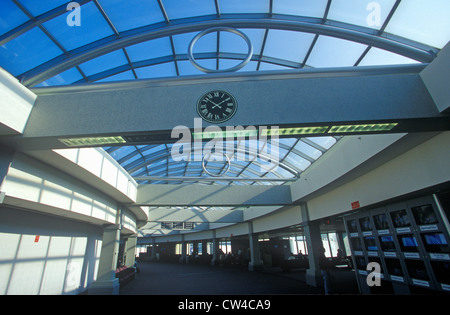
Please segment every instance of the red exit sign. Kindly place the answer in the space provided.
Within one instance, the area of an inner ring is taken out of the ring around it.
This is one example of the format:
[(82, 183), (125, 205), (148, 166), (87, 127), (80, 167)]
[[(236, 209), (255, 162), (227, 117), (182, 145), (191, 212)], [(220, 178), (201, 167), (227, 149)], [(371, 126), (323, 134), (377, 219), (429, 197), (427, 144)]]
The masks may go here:
[(356, 202), (352, 202), (351, 205), (352, 209), (355, 209), (360, 208), (360, 202), (358, 201), (354, 201)]

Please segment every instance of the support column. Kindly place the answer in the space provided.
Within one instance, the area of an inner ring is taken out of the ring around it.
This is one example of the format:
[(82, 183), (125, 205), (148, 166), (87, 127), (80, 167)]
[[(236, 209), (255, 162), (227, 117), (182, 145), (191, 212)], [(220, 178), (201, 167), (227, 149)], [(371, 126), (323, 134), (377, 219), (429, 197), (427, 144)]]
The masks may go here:
[(259, 246), (258, 239), (258, 235), (254, 233), (253, 232), (253, 224), (251, 220), (250, 222), (248, 222), (249, 230), (249, 234), (250, 256), (250, 260), (248, 268), (250, 271), (254, 271), (263, 270), (264, 268), (263, 262), (261, 258), (260, 248)]
[(129, 236), (127, 240), (126, 239), (125, 250), (125, 257), (126, 255), (125, 261), (125, 265), (129, 268), (134, 266), (136, 253), (137, 235), (135, 234), (130, 236)]
[(151, 257), (151, 261), (154, 262), (158, 259), (155, 258), (157, 258), (156, 251), (156, 240), (154, 236), (152, 239), (152, 248)]
[(216, 230), (213, 230), (213, 257), (211, 261), (211, 265), (214, 266), (219, 259), (218, 254), (219, 247), (219, 243), (216, 237)]
[(109, 294), (114, 295), (118, 295), (119, 291), (119, 279), (115, 278), (115, 273), (117, 265), (119, 247), (120, 237), (120, 225), (116, 224), (112, 224), (104, 227), (100, 258), (96, 281), (91, 286), (88, 290), (89, 294), (99, 294), (104, 295)]
[(320, 227), (319, 223), (314, 223), (309, 220), (309, 216), (308, 209), (306, 204), (302, 204), (301, 207), (302, 217), (304, 220), (302, 223), (304, 231), (308, 253), (308, 257), (309, 267), (306, 271), (306, 284), (313, 286), (318, 287), (323, 285), (322, 274), (319, 265), (319, 256), (323, 247), (321, 238)]
[(183, 264), (186, 263), (186, 244), (184, 235), (181, 235), (182, 239), (181, 248), (181, 255), (180, 260), (179, 262)]

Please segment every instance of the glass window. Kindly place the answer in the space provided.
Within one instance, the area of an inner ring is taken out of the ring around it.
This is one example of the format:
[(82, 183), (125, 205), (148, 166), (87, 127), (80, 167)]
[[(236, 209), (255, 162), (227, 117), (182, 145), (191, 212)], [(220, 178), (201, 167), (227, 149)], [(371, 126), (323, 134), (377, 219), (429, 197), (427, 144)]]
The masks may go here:
[(323, 17), (324, 15), (328, 0), (273, 0), (273, 13), (313, 17)]
[(78, 81), (83, 80), (83, 77), (80, 72), (76, 68), (72, 68), (53, 77), (37, 85), (37, 87), (52, 86), (64, 85), (71, 84)]
[(302, 171), (304, 170), (311, 165), (311, 162), (301, 157), (294, 153), (291, 153), (286, 157), (284, 161), (287, 162), (293, 166), (297, 169)]
[(248, 46), (244, 39), (239, 36), (239, 35), (229, 32), (220, 32), (220, 39), (219, 48), (221, 52), (226, 52), (244, 54), (246, 55), (248, 51)]
[(387, 32), (417, 41), (429, 45), (439, 48), (443, 48), (450, 38), (450, 21), (449, 17), (450, 7), (450, 1), (446, 0), (431, 0), (427, 1), (419, 0), (410, 0), (406, 1), (402, 1), (396, 11), (385, 30)]
[(68, 1), (66, 0), (47, 0), (43, 1), (27, 0), (21, 0), (19, 1), (32, 15), (37, 16), (56, 8), (62, 6), (67, 7)]
[(48, 61), (63, 53), (39, 28), (33, 28), (33, 29), (10, 41), (0, 47), (0, 62), (1, 66), (14, 75), (19, 75)]
[(325, 256), (328, 257), (332, 257), (331, 249), (330, 246), (328, 236), (327, 234), (321, 234), (323, 248), (325, 249)]
[(183, 0), (182, 5), (180, 5), (180, 0), (161, 0), (162, 3), (165, 9), (170, 20), (182, 18), (186, 18), (190, 17), (207, 15), (216, 14), (216, 11), (214, 1), (208, 0)]
[(380, 29), (390, 12), (396, 0), (379, 0), (375, 1), (371, 0), (332, 0), (328, 15), (328, 19), (334, 20), (356, 25), (378, 29)]
[(147, 25), (165, 21), (164, 17), (156, 0), (145, 1), (139, 0), (129, 0), (125, 1), (119, 0), (99, 0), (99, 2), (109, 17), (114, 26), (119, 32), (136, 28)]
[(99, 57), (86, 62), (80, 65), (81, 70), (88, 76), (108, 70), (128, 63), (123, 50), (118, 50)]
[(133, 71), (128, 71), (124, 72), (117, 74), (101, 79), (95, 82), (105, 82), (120, 81), (131, 80), (135, 79), (134, 74), (131, 72)]
[[(242, 61), (241, 59), (237, 60), (232, 59), (228, 59), (220, 58), (219, 61), (219, 68), (220, 70), (229, 69), (241, 63)], [(250, 62), (242, 68), (237, 71), (256, 71), (257, 62)]]
[(132, 62), (134, 62), (162, 57), (169, 56), (173, 55), (169, 37), (163, 37), (165, 38), (156, 39), (148, 41), (127, 47), (126, 50)]
[(358, 65), (361, 66), (369, 66), (384, 65), (407, 64), (420, 63), (413, 59), (384, 50), (374, 47), (373, 46)]
[(5, 33), (24, 23), (28, 20), (28, 16), (21, 10), (11, 1), (2, 1), (0, 5), (0, 12), (7, 12), (7, 14), (2, 14), (0, 17), (0, 35)]
[(278, 58), (296, 62), (300, 63), (304, 60), (306, 53), (307, 53), (314, 38), (314, 34), (305, 33), (292, 31), (278, 30), (270, 30), (267, 37), (266, 44), (264, 48), (264, 55), (266, 56)]
[[(264, 37), (265, 31), (266, 30), (260, 29), (238, 29), (241, 31), (249, 38), (253, 46), (253, 54), (258, 56), (261, 52), (262, 45)], [(247, 52), (246, 49), (245, 52)]]
[[(217, 32), (212, 32), (201, 37), (195, 44), (193, 48), (193, 52), (194, 54), (198, 53), (209, 52), (216, 52), (217, 50)], [(185, 49), (187, 53), (188, 49), (189, 44), (188, 44)]]
[(64, 14), (53, 19), (43, 24), (43, 25), (62, 45), (67, 50), (72, 50), (111, 35), (113, 35), (113, 32), (104, 18), (93, 2), (88, 2), (80, 7), (81, 16), (80, 18), (81, 26), (69, 26), (67, 22), (67, 14)]
[(366, 48), (366, 45), (346, 40), (344, 40), (327, 36), (319, 36), (311, 54), (307, 61), (307, 64), (313, 67), (344, 67), (353, 66), (360, 57)]
[(336, 143), (336, 139), (333, 137), (307, 137), (306, 139), (317, 144), (325, 149), (329, 149), (333, 145)]
[(269, 1), (253, 0), (248, 0), (244, 1), (240, 0), (219, 0), (220, 13), (269, 13)]
[[(172, 36), (174, 48), (176, 54), (187, 54), (188, 52), (188, 47), (193, 38), (199, 33), (197, 32), (190, 32), (192, 33), (188, 33), (180, 34)], [(199, 48), (195, 46), (196, 50)], [(208, 35), (204, 35), (206, 36), (210, 35), (209, 33)]]
[(319, 158), (322, 154), (323, 153), (319, 150), (309, 145), (302, 141), (299, 141), (295, 146), (294, 148), (300, 152), (315, 160)]
[(138, 77), (138, 79), (155, 78), (160, 77), (164, 77), (177, 76), (175, 66), (176, 65), (172, 62), (168, 63), (165, 63), (157, 65), (135, 69), (135, 71)]
[(263, 71), (276, 70), (285, 70), (292, 69), (292, 68), (287, 66), (271, 63), (265, 62), (261, 62), (260, 65), (259, 70)]
[[(179, 72), (181, 76), (186, 75), (196, 75), (203, 74), (205, 73), (201, 71), (194, 67), (190, 61), (188, 60), (177, 61)], [(203, 60), (197, 60), (197, 61), (200, 65), (209, 69), (216, 69), (216, 59), (205, 59)]]
[(328, 236), (331, 252), (332, 256), (335, 257), (337, 256), (337, 252), (339, 248), (337, 236), (337, 233), (333, 232), (329, 233), (328, 232)]

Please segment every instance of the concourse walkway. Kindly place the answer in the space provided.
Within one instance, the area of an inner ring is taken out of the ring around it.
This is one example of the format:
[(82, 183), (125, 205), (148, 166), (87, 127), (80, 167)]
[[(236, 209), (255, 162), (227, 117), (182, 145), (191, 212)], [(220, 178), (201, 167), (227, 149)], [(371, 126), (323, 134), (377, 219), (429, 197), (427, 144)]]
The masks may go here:
[[(132, 281), (120, 289), (120, 295), (213, 295), (290, 294), (323, 294), (323, 289), (310, 286), (304, 281), (305, 275), (305, 270), (294, 270), (288, 273), (282, 272), (280, 268), (271, 268), (258, 272), (252, 272), (240, 266), (216, 266), (191, 264), (161, 263), (139, 262), (140, 273), (136, 274), (136, 279)], [(354, 271), (335, 271), (335, 294), (359, 294), (355, 278)]]

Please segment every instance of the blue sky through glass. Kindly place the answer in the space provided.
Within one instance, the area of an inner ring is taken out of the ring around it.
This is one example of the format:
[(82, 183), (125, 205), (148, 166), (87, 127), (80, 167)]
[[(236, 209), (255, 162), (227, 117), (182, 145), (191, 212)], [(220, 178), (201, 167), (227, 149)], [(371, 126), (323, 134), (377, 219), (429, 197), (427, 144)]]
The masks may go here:
[[(396, 0), (333, 0), (327, 12), (328, 0), (277, 0), (269, 1), (251, 0), (247, 1), (229, 0), (186, 0), (182, 2), (175, 0), (128, 0), (106, 0), (90, 1), (81, 6), (81, 26), (68, 26), (67, 19), (70, 12), (66, 10), (67, 0), (36, 1), (32, 0), (12, 0), (0, 2), (0, 65), (14, 75), (19, 76), (49, 61), (48, 67), (67, 57), (73, 52), (95, 49), (122, 37), (126, 32), (153, 32), (175, 23), (179, 25), (196, 23), (204, 20), (236, 18), (252, 19), (273, 17), (305, 23), (324, 23), (365, 32), (373, 35), (386, 22), (383, 37), (395, 35), (395, 39), (410, 44), (416, 41), (426, 46), (417, 46), (427, 51), (427, 45), (440, 49), (450, 40), (450, 0), (413, 0), (403, 1), (396, 7)], [(330, 67), (405, 64), (418, 62), (396, 53), (373, 47), (365, 51), (367, 45), (321, 35), (274, 28), (269, 26), (251, 29), (241, 28), (249, 37), (253, 45), (253, 60), (240, 71), (274, 70), (308, 67)], [(198, 32), (187, 31), (140, 43), (104, 51), (104, 56), (95, 55), (92, 60), (81, 60), (79, 69), (67, 68), (44, 79), (41, 85), (84, 83), (86, 77), (89, 82), (129, 78), (155, 78), (175, 76), (205, 74), (191, 65), (187, 59), (187, 49), (191, 40)], [(245, 42), (239, 36), (222, 31), (219, 38), (215, 32), (201, 38), (194, 47), (194, 53), (199, 56), (198, 63), (212, 69), (227, 69), (241, 62), (235, 56), (245, 56), (247, 49)], [(50, 10), (53, 19), (40, 21)], [(27, 14), (39, 18), (35, 23)], [(225, 57), (217, 59), (218, 53)]]

